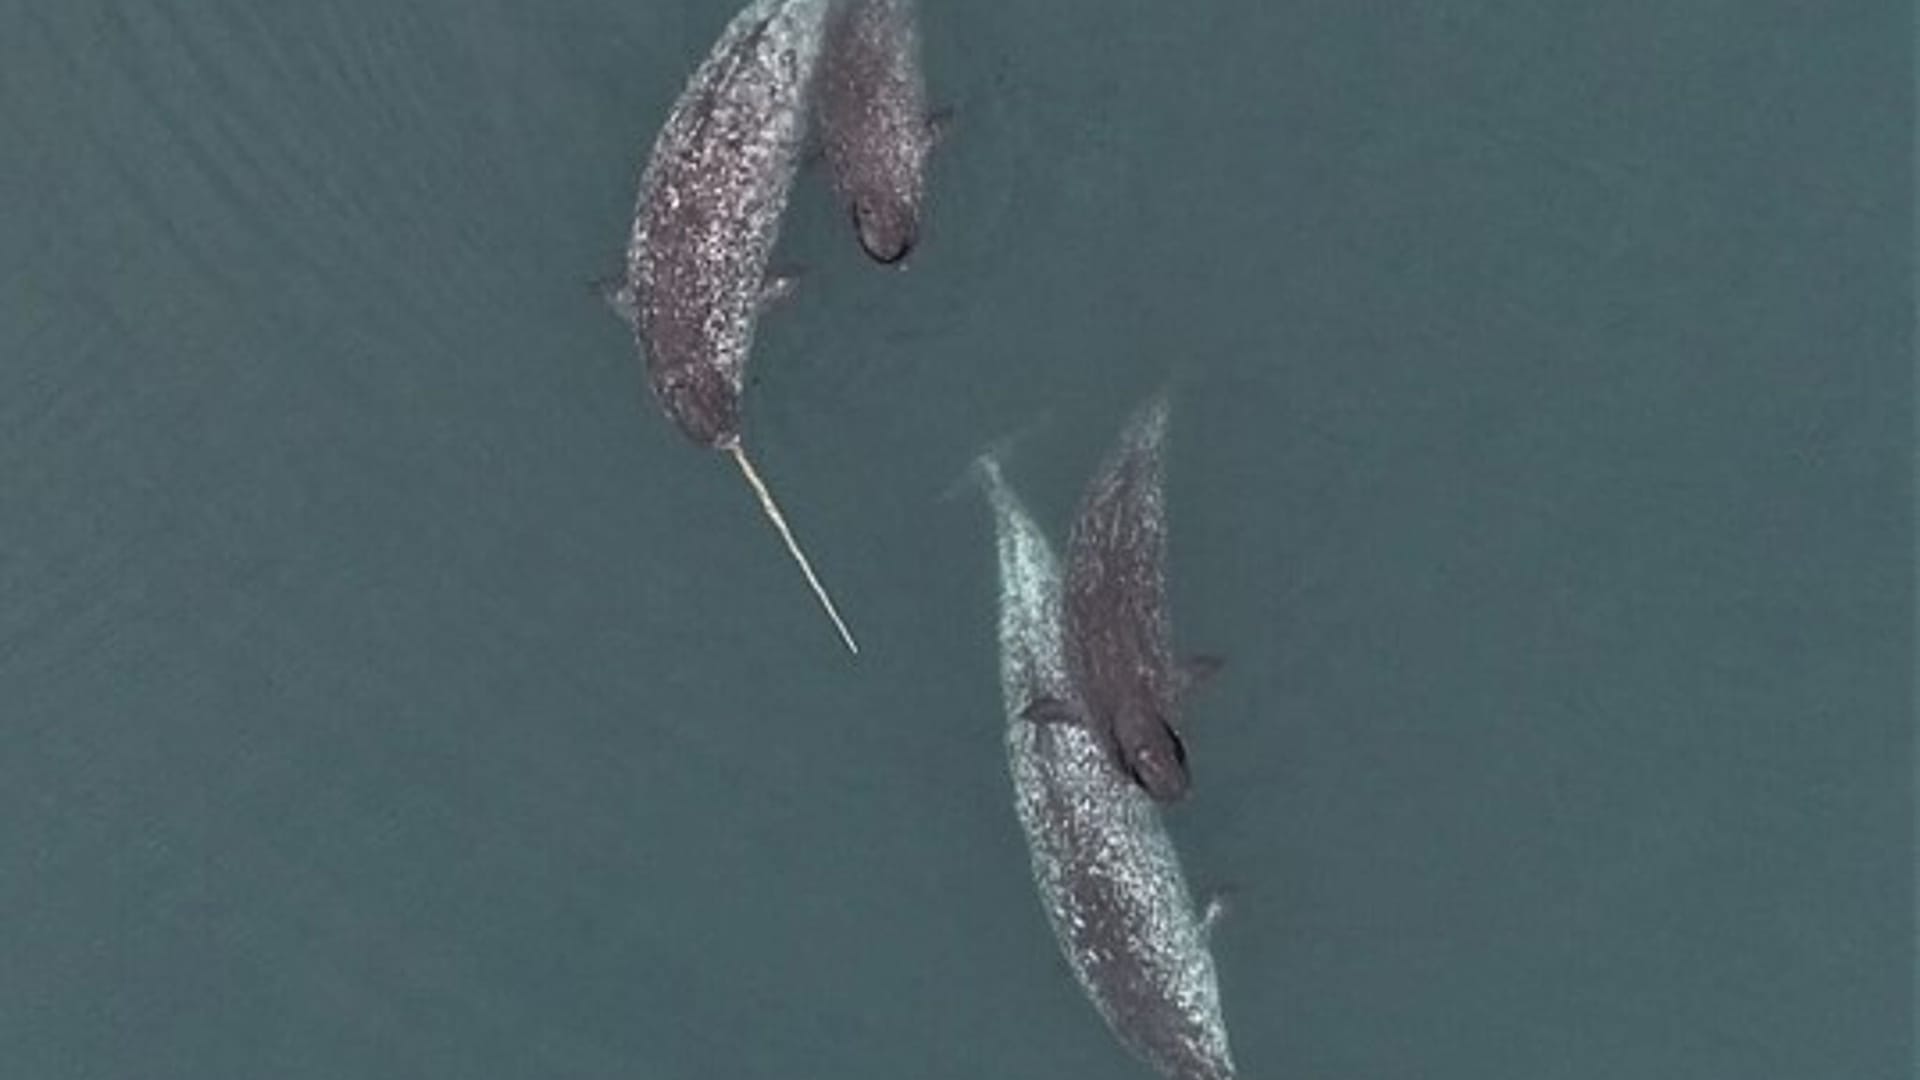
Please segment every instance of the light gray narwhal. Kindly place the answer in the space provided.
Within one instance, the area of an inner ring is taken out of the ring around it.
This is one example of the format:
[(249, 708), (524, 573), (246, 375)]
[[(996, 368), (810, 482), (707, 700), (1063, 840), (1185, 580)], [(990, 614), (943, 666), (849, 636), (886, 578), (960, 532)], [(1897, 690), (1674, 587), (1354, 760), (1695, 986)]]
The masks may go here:
[(1085, 723), (1029, 719), (1032, 702), (1050, 699), (1071, 710), (1083, 710), (1069, 675), (1062, 637), (1062, 581), (1059, 561), (1002, 475), (998, 461), (988, 454), (975, 465), (993, 511), (999, 564), (1001, 680), (1007, 721), (1006, 740), (1017, 811), (1028, 845), (1040, 900), (1070, 968), (1118, 1040), (1133, 1053), (1173, 1080), (1231, 1080), (1235, 1075), (1209, 941), (1213, 911), (1197, 914), (1177, 856), (1154, 799), (1118, 767), (1106, 738)]
[(611, 298), (630, 323), (646, 363), (649, 382), (664, 411), (693, 442), (725, 452), (736, 462), (850, 651), (858, 647), (742, 446), (739, 417), (747, 364), (761, 307), (776, 290), (768, 281), (768, 267), (797, 168), (831, 0), (754, 0), (731, 20), (676, 102), (642, 172), (622, 279)]

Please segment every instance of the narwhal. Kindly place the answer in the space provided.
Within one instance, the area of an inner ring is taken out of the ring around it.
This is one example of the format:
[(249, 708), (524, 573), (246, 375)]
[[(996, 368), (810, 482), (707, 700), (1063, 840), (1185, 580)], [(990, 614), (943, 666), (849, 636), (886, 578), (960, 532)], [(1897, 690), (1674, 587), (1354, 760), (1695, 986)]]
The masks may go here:
[(928, 111), (914, 0), (839, 0), (830, 18), (818, 94), (824, 153), (836, 192), (847, 207), (859, 242), (869, 257), (883, 264), (901, 263), (917, 244), (922, 223), (927, 159), (936, 138), (936, 120)]
[[(1165, 572), (1167, 540), (1163, 461), (1169, 411), (1164, 391), (1136, 411), (1086, 489), (1069, 535), (1063, 605), (1063, 637), (1069, 672), (1087, 721), (1107, 743), (1118, 765), (1156, 800), (1167, 802), (1183, 797), (1189, 785), (1186, 752), (1177, 729), (1178, 700), (1185, 690), (1216, 667), (1217, 659), (1200, 656), (1177, 662), (1171, 650)], [(1040, 701), (1033, 707), (1032, 718), (1044, 721), (1062, 714), (1052, 701)]]
[[(1000, 674), (1007, 724), (1005, 738), (1017, 806), (1041, 903), (1070, 968), (1120, 1043), (1165, 1076), (1179, 1080), (1230, 1080), (1235, 1074), (1209, 940), (1216, 906), (1198, 914), (1157, 805), (1115, 762), (1107, 743), (1088, 723), (1069, 673), (1062, 632), (1062, 580), (1055, 555), (989, 453), (975, 464), (994, 516), (998, 557)], [(1066, 723), (1030, 719), (1034, 701), (1054, 701)]]
[(630, 323), (646, 363), (649, 382), (663, 409), (689, 439), (732, 456), (850, 651), (859, 648), (741, 444), (740, 417), (745, 371), (760, 309), (781, 287), (768, 279), (768, 267), (796, 171), (831, 0), (753, 0), (731, 20), (672, 108), (642, 173), (622, 278), (610, 298)]

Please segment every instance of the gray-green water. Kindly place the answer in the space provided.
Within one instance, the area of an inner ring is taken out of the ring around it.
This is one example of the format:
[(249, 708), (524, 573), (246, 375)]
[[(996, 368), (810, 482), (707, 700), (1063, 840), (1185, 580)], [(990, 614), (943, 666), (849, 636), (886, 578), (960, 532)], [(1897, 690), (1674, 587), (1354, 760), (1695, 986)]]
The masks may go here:
[(805, 271), (800, 293), (762, 325), (747, 437), (868, 651), (849, 661), (727, 462), (683, 444), (644, 395), (631, 344), (587, 284), (617, 264), (638, 165), (673, 96), (730, 13), (730, 0), (634, 3), (9, 3), (0, 18), (0, 1076), (13, 1077), (1137, 1077), (1057, 959), (1027, 878), (1001, 753), (988, 521), (976, 498), (939, 498), (984, 441), (1023, 428), (1008, 473), (1056, 531), (1125, 412), (1168, 376), (1176, 384), (1171, 485), (1177, 638), (1229, 662), (1189, 712), (1196, 790), (1171, 816), (1196, 887), (1234, 890), (1216, 945), (1238, 1059), (1256, 1077), (1894, 1077), (1912, 1059), (1912, 19), (1906, 6), (1750, 4), (923, 3), (932, 95), (957, 113), (937, 160), (930, 234), (905, 274), (866, 265), (815, 174), (798, 191), (781, 258)]

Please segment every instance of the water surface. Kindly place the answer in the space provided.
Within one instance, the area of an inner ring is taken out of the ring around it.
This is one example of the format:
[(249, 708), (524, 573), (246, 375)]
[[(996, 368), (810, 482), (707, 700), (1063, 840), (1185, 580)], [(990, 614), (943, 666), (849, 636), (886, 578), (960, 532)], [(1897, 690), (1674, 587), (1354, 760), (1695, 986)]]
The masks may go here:
[(1007, 472), (1056, 534), (1126, 412), (1171, 378), (1174, 632), (1228, 666), (1187, 708), (1195, 790), (1171, 817), (1197, 889), (1233, 888), (1217, 951), (1236, 1053), (1248, 1077), (1889, 1077), (1912, 1060), (1911, 12), (1786, 5), (924, 4), (932, 96), (954, 109), (925, 240), (905, 274), (868, 266), (818, 175), (803, 177), (780, 258), (804, 274), (799, 294), (762, 324), (746, 435), (866, 649), (848, 660), (726, 461), (683, 444), (646, 398), (630, 343), (588, 284), (617, 265), (638, 166), (671, 100), (731, 12), (728, 0), (538, 4), (14, 4), (0, 25), (0, 957), (0, 1060), (18, 1077), (1079, 1077), (1144, 1075), (1112, 1042), (1058, 960), (1027, 879), (1000, 748), (988, 517), (975, 500), (938, 498), (985, 441), (1024, 427)]

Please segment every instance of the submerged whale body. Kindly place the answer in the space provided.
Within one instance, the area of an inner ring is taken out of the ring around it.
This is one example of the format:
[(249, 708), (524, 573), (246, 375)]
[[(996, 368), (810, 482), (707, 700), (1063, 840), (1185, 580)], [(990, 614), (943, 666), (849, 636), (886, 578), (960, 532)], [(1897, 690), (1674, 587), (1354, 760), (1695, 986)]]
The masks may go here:
[(875, 261), (890, 264), (902, 261), (919, 241), (927, 159), (935, 139), (926, 101), (914, 0), (839, 0), (829, 22), (819, 92), (819, 105), (825, 155), (836, 192), (846, 205), (862, 249)]
[(1030, 850), (1032, 870), (1043, 908), (1070, 968), (1121, 1044), (1165, 1076), (1182, 1080), (1228, 1080), (1235, 1076), (1205, 920), (1197, 914), (1174, 848), (1154, 801), (1117, 767), (1103, 739), (1085, 723), (1037, 721), (1027, 715), (1034, 701), (1049, 700), (1085, 716), (1069, 675), (1062, 637), (1060, 568), (1050, 547), (989, 455), (976, 465), (994, 515), (999, 570), (1001, 683), (1008, 722), (1005, 736), (1017, 812)]

